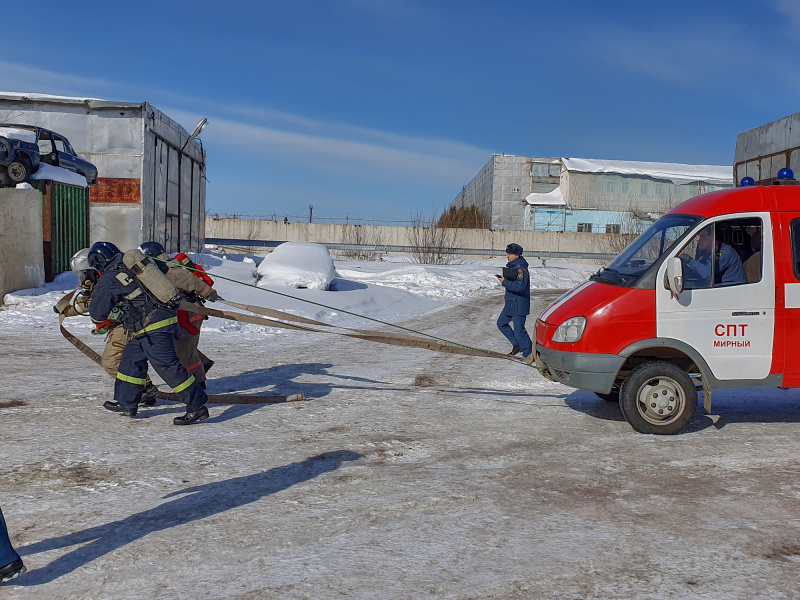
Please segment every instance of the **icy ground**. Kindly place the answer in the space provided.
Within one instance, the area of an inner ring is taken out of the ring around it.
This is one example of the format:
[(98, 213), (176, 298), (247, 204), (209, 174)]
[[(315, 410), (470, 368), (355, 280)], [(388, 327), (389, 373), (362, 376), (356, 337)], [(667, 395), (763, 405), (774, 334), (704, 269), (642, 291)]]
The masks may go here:
[[(2, 599), (71, 598), (259, 599), (264, 598), (642, 598), (797, 598), (800, 560), (800, 394), (795, 390), (726, 391), (715, 394), (715, 415), (699, 414), (685, 434), (672, 437), (643, 436), (630, 429), (613, 403), (542, 379), (531, 367), (504, 361), (445, 355), (330, 336), (207, 322), (200, 347), (217, 362), (210, 374), (210, 392), (306, 393), (308, 402), (268, 405), (211, 406), (212, 418), (197, 426), (175, 428), (170, 419), (184, 411), (164, 401), (130, 421), (100, 408), (111, 392), (111, 380), (60, 336), (51, 306), (60, 293), (41, 290), (44, 295), (7, 298), (18, 303), (0, 312), (0, 499), (14, 543), (31, 571), (0, 590)], [(336, 311), (358, 312), (464, 343), (505, 351), (507, 344), (493, 324), (503, 300), (493, 276), (502, 262), (444, 267), (337, 261), (340, 291), (295, 290), (290, 292), (336, 308), (324, 309), (218, 280), (222, 296), (347, 324), (354, 318)], [(546, 270), (533, 262), (533, 317), (590, 271), (582, 266), (549, 263)], [(203, 257), (213, 273), (253, 282), (254, 263)], [(79, 318), (66, 321), (71, 330), (97, 349), (103, 342), (88, 335), (88, 323)]]

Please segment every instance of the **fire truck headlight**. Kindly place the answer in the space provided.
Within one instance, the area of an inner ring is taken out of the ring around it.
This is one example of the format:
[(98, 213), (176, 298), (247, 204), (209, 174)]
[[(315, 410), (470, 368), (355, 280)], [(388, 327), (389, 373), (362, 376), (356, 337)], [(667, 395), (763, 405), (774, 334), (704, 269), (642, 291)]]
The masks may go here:
[(581, 338), (585, 328), (586, 322), (586, 318), (581, 316), (570, 318), (563, 322), (556, 330), (552, 338), (554, 342), (568, 343), (572, 343), (577, 341)]

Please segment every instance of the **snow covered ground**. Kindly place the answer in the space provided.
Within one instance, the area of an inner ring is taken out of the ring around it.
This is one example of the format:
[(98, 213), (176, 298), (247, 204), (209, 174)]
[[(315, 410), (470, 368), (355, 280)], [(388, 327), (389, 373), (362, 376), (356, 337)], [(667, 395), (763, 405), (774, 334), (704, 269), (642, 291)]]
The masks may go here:
[[(61, 338), (51, 306), (75, 282), (67, 275), (37, 295), (14, 294), (0, 316), (0, 499), (14, 543), (31, 571), (0, 591), (2, 599), (71, 598), (366, 598), (704, 598), (795, 598), (800, 587), (800, 439), (800, 393), (796, 390), (723, 391), (715, 394), (715, 416), (699, 412), (686, 434), (671, 437), (641, 436), (628, 427), (614, 404), (546, 380), (521, 363), (432, 353), (330, 336), (207, 321), (200, 347), (217, 362), (209, 377), (209, 392), (306, 393), (307, 402), (268, 405), (213, 405), (211, 419), (193, 427), (175, 428), (170, 419), (183, 410), (165, 401), (129, 421), (100, 407), (111, 394), (111, 379)], [(436, 267), (397, 262), (379, 263), (338, 261), (335, 291), (272, 288), (334, 307), (323, 308), (219, 279), (217, 285), (224, 298), (278, 308), (339, 324), (357, 324), (347, 310), (492, 350), (508, 349), (494, 324), (503, 296), (494, 276), (504, 261)], [(594, 269), (549, 261), (547, 270), (533, 263), (533, 317)], [(208, 254), (202, 258), (212, 274), (254, 283), (254, 261)], [(85, 343), (101, 348), (84, 318), (66, 321)]]

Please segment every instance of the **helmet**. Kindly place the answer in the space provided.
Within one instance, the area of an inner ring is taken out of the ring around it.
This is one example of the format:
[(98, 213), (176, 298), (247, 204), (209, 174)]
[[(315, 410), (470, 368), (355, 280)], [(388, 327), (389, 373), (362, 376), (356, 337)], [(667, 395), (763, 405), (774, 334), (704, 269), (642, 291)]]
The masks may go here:
[(113, 243), (100, 241), (102, 242), (97, 242), (89, 249), (88, 256), (88, 262), (91, 267), (99, 271), (105, 269), (106, 265), (117, 256), (121, 254), (121, 252)]
[(754, 186), (755, 184), (754, 178), (747, 176), (741, 179), (740, 183), (740, 187), (745, 187)]
[(88, 257), (90, 250), (89, 248), (85, 248), (80, 250), (74, 254), (70, 261), (70, 267), (73, 272), (78, 273), (82, 271), (94, 270), (94, 268), (89, 264)]
[(157, 257), (165, 253), (165, 249), (160, 243), (153, 241), (147, 241), (149, 242), (144, 242), (139, 246), (139, 250), (146, 256), (151, 257)]

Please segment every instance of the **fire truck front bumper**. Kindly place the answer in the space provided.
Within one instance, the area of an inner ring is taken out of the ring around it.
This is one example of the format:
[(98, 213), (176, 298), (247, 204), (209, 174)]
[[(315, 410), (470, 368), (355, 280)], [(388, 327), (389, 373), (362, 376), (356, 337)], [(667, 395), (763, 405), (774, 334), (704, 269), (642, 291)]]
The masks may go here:
[(617, 375), (626, 358), (613, 354), (581, 353), (550, 349), (537, 344), (535, 351), (536, 364), (545, 377), (568, 386), (599, 393), (610, 393)]

